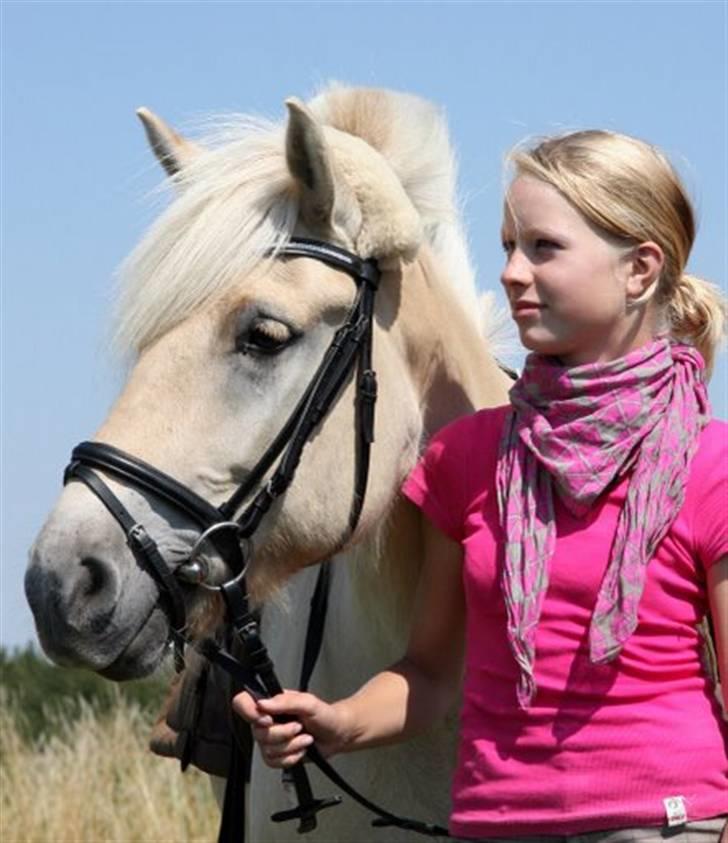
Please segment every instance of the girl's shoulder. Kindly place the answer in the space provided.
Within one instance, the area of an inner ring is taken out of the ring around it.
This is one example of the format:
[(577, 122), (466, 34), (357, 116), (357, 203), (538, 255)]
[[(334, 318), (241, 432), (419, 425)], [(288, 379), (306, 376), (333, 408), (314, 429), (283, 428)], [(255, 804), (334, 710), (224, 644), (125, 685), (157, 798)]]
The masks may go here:
[(439, 430), (431, 439), (431, 443), (438, 442), (448, 447), (455, 445), (464, 449), (472, 445), (482, 446), (483, 444), (498, 443), (502, 432), (504, 422), (511, 409), (510, 403), (490, 408), (484, 408), (462, 416), (452, 421)]
[(510, 405), (481, 410), (461, 416), (443, 427), (431, 437), (421, 457), (402, 487), (404, 495), (421, 508), (432, 522), (443, 532), (455, 541), (462, 541), (466, 509), (486, 485), (493, 483), (501, 431)]
[(691, 462), (683, 509), (690, 522), (695, 555), (707, 569), (728, 551), (728, 531), (726, 519), (726, 507), (728, 503), (728, 423), (713, 419), (701, 432), (698, 448)]
[(425, 448), (417, 470), (420, 474), (430, 476), (431, 482), (460, 488), (467, 484), (467, 478), (489, 476), (494, 472), (504, 422), (510, 410), (510, 404), (478, 410), (460, 417), (447, 424), (431, 437)]
[(712, 419), (701, 431), (697, 449), (691, 465), (691, 479), (698, 479), (707, 475), (714, 477), (721, 475), (728, 477), (728, 423), (722, 420)]

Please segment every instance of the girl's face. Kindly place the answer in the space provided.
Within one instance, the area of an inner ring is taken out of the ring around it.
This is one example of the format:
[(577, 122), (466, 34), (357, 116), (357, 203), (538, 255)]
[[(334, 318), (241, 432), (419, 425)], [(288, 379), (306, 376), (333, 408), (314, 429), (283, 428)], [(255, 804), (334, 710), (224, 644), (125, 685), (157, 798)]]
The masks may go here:
[(519, 176), (512, 183), (506, 196), (502, 234), (507, 259), (501, 277), (523, 345), (530, 350), (559, 357), (564, 366), (572, 366), (615, 359), (650, 341), (652, 335), (639, 309), (627, 310), (628, 294), (637, 295), (630, 251), (617, 247), (602, 237), (556, 189), (533, 177)]

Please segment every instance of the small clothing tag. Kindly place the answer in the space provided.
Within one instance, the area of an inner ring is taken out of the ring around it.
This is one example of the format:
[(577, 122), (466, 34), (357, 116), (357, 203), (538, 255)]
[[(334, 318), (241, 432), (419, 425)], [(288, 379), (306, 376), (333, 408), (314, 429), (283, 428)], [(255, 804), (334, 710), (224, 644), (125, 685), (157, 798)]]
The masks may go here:
[(670, 827), (686, 824), (687, 820), (687, 814), (685, 804), (685, 800), (683, 796), (673, 796), (663, 799), (668, 825)]

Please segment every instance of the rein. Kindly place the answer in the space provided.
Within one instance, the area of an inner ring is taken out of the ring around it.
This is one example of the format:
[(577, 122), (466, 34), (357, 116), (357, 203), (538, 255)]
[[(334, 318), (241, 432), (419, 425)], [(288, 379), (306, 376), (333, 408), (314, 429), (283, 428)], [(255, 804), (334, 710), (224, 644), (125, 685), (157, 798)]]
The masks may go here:
[[(250, 607), (245, 575), (253, 552), (251, 539), (270, 507), (291, 485), (306, 442), (333, 405), (345, 383), (356, 368), (355, 436), (355, 481), (348, 526), (348, 538), (354, 533), (363, 507), (369, 471), (370, 449), (374, 439), (374, 410), (377, 392), (376, 374), (372, 368), (372, 342), (374, 301), (380, 275), (375, 259), (363, 259), (329, 243), (296, 237), (275, 253), (277, 257), (310, 257), (349, 274), (357, 284), (357, 294), (344, 323), (336, 332), (320, 364), (286, 422), (247, 477), (226, 502), (216, 507), (170, 476), (130, 454), (101, 442), (83, 442), (74, 448), (63, 482), (80, 481), (99, 499), (123, 530), (136, 561), (155, 579), (169, 622), (177, 669), (182, 669), (187, 626), (185, 596), (192, 586), (219, 592), (225, 603), (228, 623), (237, 644), (245, 652), (245, 664), (211, 639), (192, 645), (228, 673), (237, 689), (244, 689), (257, 698), (273, 696), (283, 691), (260, 635), (258, 618)], [(187, 559), (170, 570), (153, 539), (100, 477), (97, 470), (160, 498), (188, 516), (202, 530)], [(339, 789), (377, 816), (372, 825), (393, 826), (431, 836), (449, 836), (445, 828), (396, 816), (367, 800), (343, 779), (312, 745), (306, 755)], [(299, 807), (272, 815), (273, 822), (299, 819), (299, 834), (311, 831), (317, 827), (316, 813), (339, 803), (341, 798), (315, 799), (302, 761), (285, 772), (295, 787)], [(242, 815), (244, 776), (238, 751), (234, 751), (232, 768), (227, 782), (219, 843), (241, 839), (236, 825)], [(204, 542), (210, 540), (233, 572), (232, 578), (220, 584), (209, 583), (207, 565), (200, 552)], [(309, 625), (302, 678), (308, 683), (323, 632), (323, 620)], [(278, 459), (277, 464), (267, 483), (263, 480)]]

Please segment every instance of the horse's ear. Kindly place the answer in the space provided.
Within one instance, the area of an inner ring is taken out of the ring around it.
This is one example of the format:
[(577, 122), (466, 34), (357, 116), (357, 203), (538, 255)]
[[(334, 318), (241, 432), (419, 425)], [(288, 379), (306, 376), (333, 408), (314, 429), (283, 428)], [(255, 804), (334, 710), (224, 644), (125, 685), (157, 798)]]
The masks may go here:
[(173, 176), (183, 169), (185, 165), (199, 154), (200, 148), (178, 134), (159, 117), (146, 108), (141, 107), (136, 112), (144, 127), (150, 145), (155, 155), (169, 176)]
[(300, 206), (300, 213), (305, 222), (314, 229), (330, 226), (335, 202), (335, 182), (328, 148), (322, 129), (306, 106), (297, 98), (288, 98), (285, 103), (288, 109), (289, 117), (286, 135), (286, 153), (288, 166), (299, 187), (301, 201)]

